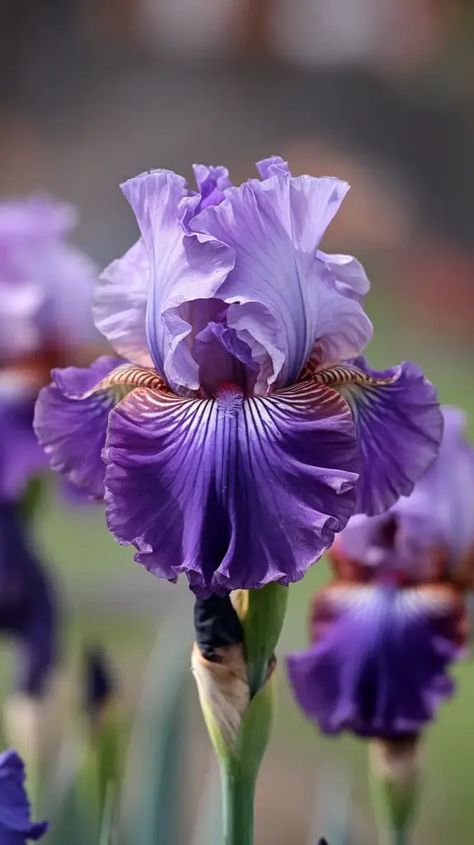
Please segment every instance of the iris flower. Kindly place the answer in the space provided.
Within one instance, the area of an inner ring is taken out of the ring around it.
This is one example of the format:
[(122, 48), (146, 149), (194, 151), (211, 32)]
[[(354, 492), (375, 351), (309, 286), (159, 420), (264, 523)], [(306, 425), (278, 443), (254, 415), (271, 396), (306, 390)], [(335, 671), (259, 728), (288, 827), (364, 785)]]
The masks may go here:
[(301, 578), (355, 512), (380, 513), (408, 493), (436, 456), (442, 427), (435, 391), (416, 366), (408, 362), (380, 373), (373, 370), (360, 355), (373, 330), (361, 303), (370, 283), (356, 258), (322, 252), (320, 242), (350, 186), (335, 178), (292, 177), (285, 161), (276, 156), (258, 163), (260, 176), (234, 188), (224, 167), (194, 166), (198, 191), (189, 190), (183, 177), (167, 170), (148, 171), (121, 186), (135, 214), (140, 231), (139, 241), (103, 272), (96, 297), (95, 322), (120, 357), (101, 356), (89, 369), (69, 368), (53, 371), (53, 384), (43, 390), (36, 410), (36, 431), (54, 466), (96, 498), (105, 497), (108, 527), (120, 543), (136, 546), (136, 560), (156, 575), (173, 581), (183, 572), (197, 595), (224, 594), (236, 588), (257, 588), (274, 581), (286, 585)]
[(29, 482), (48, 464), (33, 432), (33, 411), (38, 391), (46, 382), (52, 365), (63, 363), (73, 349), (91, 342), (94, 332), (90, 311), (95, 277), (95, 267), (88, 257), (69, 243), (68, 236), (75, 222), (75, 213), (72, 207), (44, 196), (34, 196), (29, 198), (0, 203), (0, 401), (0, 500), (17, 501), (24, 495)]
[(25, 845), (27, 840), (38, 840), (44, 835), (48, 826), (46, 822), (35, 823), (30, 820), (30, 806), (24, 785), (25, 777), (24, 764), (16, 752), (11, 749), (0, 754), (0, 845)]
[(415, 487), (411, 497), (401, 499), (384, 514), (376, 517), (355, 516), (339, 537), (330, 555), (335, 579), (315, 595), (311, 619), (311, 647), (306, 651), (290, 655), (288, 662), (289, 674), (296, 699), (307, 716), (315, 720), (327, 735), (347, 729), (361, 736), (395, 740), (417, 733), (433, 717), (440, 702), (453, 693), (453, 682), (446, 671), (461, 652), (466, 634), (466, 613), (462, 593), (471, 584), (474, 571), (474, 450), (464, 438), (464, 415), (455, 408), (444, 408), (445, 430), (439, 457)]

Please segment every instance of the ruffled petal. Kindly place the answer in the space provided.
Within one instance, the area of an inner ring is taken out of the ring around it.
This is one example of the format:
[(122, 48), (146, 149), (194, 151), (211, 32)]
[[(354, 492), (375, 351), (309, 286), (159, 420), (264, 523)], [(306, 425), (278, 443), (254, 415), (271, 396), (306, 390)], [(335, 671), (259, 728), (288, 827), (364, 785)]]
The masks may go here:
[(352, 256), (343, 254), (328, 254), (319, 249), (317, 252), (317, 260), (322, 262), (331, 276), (334, 285), (339, 292), (347, 296), (361, 300), (366, 295), (370, 288), (370, 283), (363, 266), (357, 259)]
[(210, 205), (216, 205), (224, 199), (224, 193), (227, 188), (231, 187), (232, 183), (230, 182), (228, 169), (223, 166), (209, 166), (201, 164), (193, 164), (193, 170), (196, 182), (200, 195), (200, 201), (197, 207), (197, 212)]
[(361, 452), (361, 476), (358, 488), (357, 511), (372, 515), (383, 512), (402, 495), (407, 496), (412, 492), (414, 485), (434, 461), (438, 453), (443, 431), (443, 420), (435, 389), (417, 366), (408, 362), (382, 372), (373, 371), (363, 358), (357, 358), (350, 364), (321, 371), (315, 375), (315, 379), (332, 385), (346, 398), (352, 409), (357, 426)]
[(445, 673), (451, 662), (459, 655), (463, 640), (464, 608), (456, 591), (440, 585), (401, 590), (388, 587), (336, 584), (325, 589), (317, 596), (313, 621), (315, 642), (307, 651), (290, 655), (288, 659), (289, 677), (298, 703), (308, 717), (316, 720), (322, 731), (329, 734), (349, 730), (366, 737), (394, 737), (418, 732), (434, 715), (439, 704), (453, 692), (453, 682)]
[(275, 155), (259, 161), (256, 164), (257, 169), (262, 180), (268, 179), (275, 175), (291, 176), (288, 164), (289, 163), (280, 156)]
[[(198, 237), (187, 233), (180, 222), (184, 212), (182, 204), (186, 197), (185, 181), (174, 173), (167, 171), (153, 171), (134, 178), (121, 186), (137, 217), (151, 270), (146, 309), (146, 328), (149, 351), (155, 366), (173, 387), (197, 390), (199, 386), (198, 366), (191, 353), (191, 343), (195, 327), (192, 317), (193, 304), (197, 300), (203, 302), (212, 298), (234, 264), (233, 250), (209, 236)], [(208, 321), (201, 320), (201, 329)]]
[(104, 444), (109, 413), (114, 404), (124, 395), (119, 386), (101, 385), (104, 378), (115, 371), (122, 363), (121, 359), (102, 355), (87, 369), (71, 367), (52, 371), (53, 383), (41, 390), (36, 405), (34, 421), (35, 432), (49, 459), (52, 468), (62, 473), (76, 486), (95, 499), (103, 499), (105, 467), (101, 455)]
[(223, 385), (215, 401), (179, 398), (165, 392), (136, 390), (111, 412), (105, 453), (107, 518), (109, 528), (120, 543), (132, 543), (138, 548), (137, 560), (158, 576), (173, 580), (183, 571), (197, 594), (224, 593), (237, 588), (256, 588), (273, 581), (284, 584), (300, 579), (308, 567), (329, 546), (352, 512), (357, 478), (357, 446), (350, 408), (334, 390), (305, 383), (267, 397), (246, 398), (235, 385)]
[[(315, 257), (317, 247), (322, 236), (338, 209), (349, 187), (347, 183), (328, 177), (318, 179), (307, 176), (293, 178), (283, 173), (279, 164), (276, 174), (262, 181), (252, 180), (236, 188), (228, 189), (223, 202), (196, 215), (191, 224), (192, 231), (214, 237), (233, 248), (236, 255), (235, 269), (230, 273), (219, 289), (219, 297), (236, 308), (257, 302), (271, 317), (270, 337), (265, 343), (270, 353), (275, 346), (274, 337), (278, 337), (284, 360), (279, 373), (272, 375), (276, 384), (280, 385), (295, 381), (319, 340), (325, 353), (325, 361), (331, 354), (333, 361), (345, 356), (358, 354), (370, 337), (371, 325), (358, 302), (340, 293), (334, 285), (326, 266)], [(275, 174), (275, 163), (261, 171)]]
[(146, 311), (150, 272), (148, 256), (144, 243), (140, 238), (123, 257), (115, 260), (102, 272), (97, 287), (93, 309), (95, 325), (107, 339), (119, 355), (141, 366), (148, 367), (153, 366), (147, 343), (146, 328)]

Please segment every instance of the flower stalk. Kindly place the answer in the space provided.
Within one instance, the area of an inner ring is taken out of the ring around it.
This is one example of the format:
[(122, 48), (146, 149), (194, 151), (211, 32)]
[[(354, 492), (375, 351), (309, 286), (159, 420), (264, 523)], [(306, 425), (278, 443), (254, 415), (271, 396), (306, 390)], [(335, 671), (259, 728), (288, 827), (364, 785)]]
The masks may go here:
[(288, 592), (287, 588), (272, 584), (259, 590), (237, 591), (230, 600), (213, 597), (209, 600), (198, 600), (196, 604), (196, 640), (192, 662), (204, 717), (220, 766), (223, 796), (224, 845), (252, 845), (254, 833), (254, 794), (259, 768), (269, 740), (274, 708), (274, 691), (273, 676), (276, 663), (274, 649), (278, 640), (285, 614)]
[(394, 740), (372, 740), (369, 755), (371, 767), (371, 790), (373, 803), (380, 834), (381, 845), (408, 845), (418, 803), (419, 785), (419, 764), (418, 739), (416, 735)]

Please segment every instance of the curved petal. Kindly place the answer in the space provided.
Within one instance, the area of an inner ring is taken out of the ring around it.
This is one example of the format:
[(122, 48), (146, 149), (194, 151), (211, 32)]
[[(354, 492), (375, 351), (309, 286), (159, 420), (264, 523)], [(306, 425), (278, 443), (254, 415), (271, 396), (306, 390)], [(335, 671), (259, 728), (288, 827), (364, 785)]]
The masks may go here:
[(198, 211), (210, 205), (216, 205), (224, 199), (224, 193), (227, 188), (231, 187), (232, 183), (230, 182), (228, 169), (223, 166), (209, 166), (201, 164), (193, 164), (193, 170), (196, 182), (200, 195), (200, 201), (196, 211)]
[(443, 431), (443, 420), (435, 389), (417, 366), (405, 361), (397, 367), (380, 372), (372, 370), (363, 358), (357, 358), (350, 364), (324, 370), (314, 376), (317, 381), (333, 385), (348, 401), (353, 411), (358, 430), (362, 461), (358, 492), (357, 511), (372, 515), (383, 512), (402, 495), (407, 496), (412, 492), (414, 485), (434, 461), (438, 453)]
[(146, 329), (150, 354), (155, 366), (173, 387), (195, 390), (199, 387), (198, 365), (191, 355), (190, 343), (193, 328), (189, 311), (195, 300), (208, 300), (212, 298), (234, 264), (233, 250), (209, 236), (198, 236), (186, 233), (180, 221), (183, 213), (181, 205), (186, 196), (185, 180), (173, 173), (168, 171), (153, 171), (134, 178), (122, 185), (122, 189), (137, 217), (151, 270), (146, 309)]
[(352, 256), (343, 254), (328, 254), (319, 249), (316, 256), (317, 260), (322, 262), (330, 275), (337, 290), (347, 296), (361, 300), (366, 295), (370, 288), (370, 284), (364, 268), (360, 262)]
[(268, 179), (275, 175), (291, 176), (288, 164), (281, 156), (275, 155), (259, 161), (256, 164), (257, 169), (262, 180)]
[(274, 581), (284, 584), (300, 579), (308, 567), (329, 546), (352, 512), (357, 474), (357, 447), (351, 414), (346, 403), (331, 389), (306, 384), (280, 391), (270, 397), (246, 398), (236, 385), (223, 385), (216, 400), (186, 399), (155, 391), (134, 390), (111, 413), (105, 452), (107, 520), (109, 528), (121, 544), (133, 543), (139, 551), (135, 558), (155, 574), (174, 581), (180, 572), (186, 573), (192, 589), (198, 594), (225, 593), (237, 588), (255, 588)]
[[(327, 349), (327, 354), (342, 356), (358, 354), (370, 337), (371, 325), (358, 302), (338, 292), (332, 283), (325, 265), (315, 258), (316, 249), (322, 236), (338, 209), (349, 187), (347, 183), (328, 177), (318, 179), (307, 176), (292, 178), (279, 172), (262, 182), (253, 179), (237, 188), (228, 188), (223, 202), (198, 214), (190, 224), (193, 231), (210, 235), (233, 248), (236, 255), (235, 268), (222, 283), (218, 295), (226, 302), (239, 306), (257, 303), (271, 315), (274, 326), (272, 334), (280, 337), (286, 364), (278, 375), (278, 385), (294, 381), (309, 358), (318, 339)], [(269, 347), (274, 345), (270, 338)]]
[(453, 692), (453, 682), (446, 674), (447, 667), (459, 654), (463, 639), (464, 607), (456, 591), (441, 585), (402, 590), (387, 587), (334, 584), (317, 595), (313, 622), (316, 641), (307, 651), (290, 655), (288, 659), (288, 672), (296, 699), (307, 716), (315, 720), (323, 732), (331, 734), (349, 730), (366, 737), (395, 737), (409, 733), (416, 733), (433, 717), (440, 702)]
[(150, 272), (148, 256), (143, 240), (139, 239), (124, 256), (112, 262), (100, 275), (95, 295), (93, 311), (95, 326), (107, 339), (119, 355), (141, 366), (148, 367), (153, 366), (147, 343), (146, 328), (146, 311)]
[(123, 361), (109, 356), (101, 356), (87, 369), (71, 367), (52, 371), (53, 383), (41, 390), (36, 405), (34, 421), (35, 432), (49, 459), (52, 468), (62, 473), (75, 485), (94, 498), (101, 499), (104, 493), (104, 479), (105, 469), (101, 455), (105, 440), (109, 411), (122, 396), (119, 388), (100, 386), (103, 379), (115, 370)]

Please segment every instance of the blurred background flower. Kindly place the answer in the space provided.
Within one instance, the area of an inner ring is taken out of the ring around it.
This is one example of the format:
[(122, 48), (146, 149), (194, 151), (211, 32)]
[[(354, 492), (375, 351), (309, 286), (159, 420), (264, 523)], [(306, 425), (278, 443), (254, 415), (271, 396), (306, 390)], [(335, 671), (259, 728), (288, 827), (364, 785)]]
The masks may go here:
[(412, 815), (418, 738), (441, 704), (455, 689), (447, 670), (459, 656), (467, 635), (466, 611), (462, 590), (472, 584), (474, 541), (472, 506), (474, 495), (474, 448), (465, 440), (463, 415), (458, 409), (446, 408), (443, 442), (438, 458), (417, 484), (412, 495), (399, 501), (383, 515), (372, 518), (354, 516), (329, 553), (336, 577), (316, 594), (312, 609), (310, 635), (312, 644), (308, 650), (288, 656), (288, 673), (296, 699), (304, 712), (328, 735), (346, 730), (365, 738), (379, 740), (375, 773), (380, 778), (398, 778), (407, 814), (400, 823), (403, 832), (408, 816)]
[[(440, 389), (442, 400), (474, 410), (472, 387), (472, 352), (474, 191), (472, 162), (473, 12), (467, 0), (359, 0), (354, 4), (285, 0), (206, 2), (159, 0), (53, 0), (34, 5), (22, 0), (4, 0), (0, 9), (0, 116), (0, 173), (4, 197), (48, 191), (72, 201), (81, 213), (74, 240), (103, 267), (138, 237), (135, 225), (116, 185), (146, 167), (163, 165), (191, 177), (191, 161), (226, 161), (237, 182), (253, 174), (253, 162), (278, 148), (296, 172), (339, 174), (354, 186), (322, 247), (326, 252), (345, 250), (361, 258), (374, 285), (366, 305), (378, 331), (368, 350), (372, 363), (381, 368), (404, 357), (417, 361)], [(103, 528), (103, 514), (92, 509), (69, 510), (57, 501), (42, 513), (35, 526), (37, 541), (63, 583), (68, 610), (64, 646), (70, 656), (77, 655), (85, 634), (109, 648), (125, 696), (134, 703), (159, 616), (181, 599), (191, 614), (191, 597), (130, 565), (130, 553), (116, 546)], [(281, 682), (275, 739), (260, 783), (257, 840), (265, 845), (305, 844), (316, 784), (321, 787), (333, 763), (355, 772), (349, 825), (356, 840), (374, 842), (362, 747), (351, 736), (335, 741), (315, 738), (313, 726), (303, 720)], [(427, 739), (428, 767), (417, 834), (420, 842), (467, 841), (474, 826), (470, 761), (474, 752), (471, 705), (474, 688), (471, 662), (454, 667), (459, 693), (442, 707)], [(291, 650), (302, 646), (309, 597), (328, 575), (323, 563), (292, 589), (282, 649)], [(192, 710), (193, 758), (181, 780), (191, 808), (197, 805), (199, 775), (206, 764), (208, 743), (197, 714)], [(315, 831), (327, 831), (322, 805)], [(3, 647), (4, 662), (9, 670), (10, 651)], [(64, 685), (74, 688), (70, 670)], [(47, 489), (44, 505), (54, 503)], [(291, 793), (292, 802), (276, 799)]]

